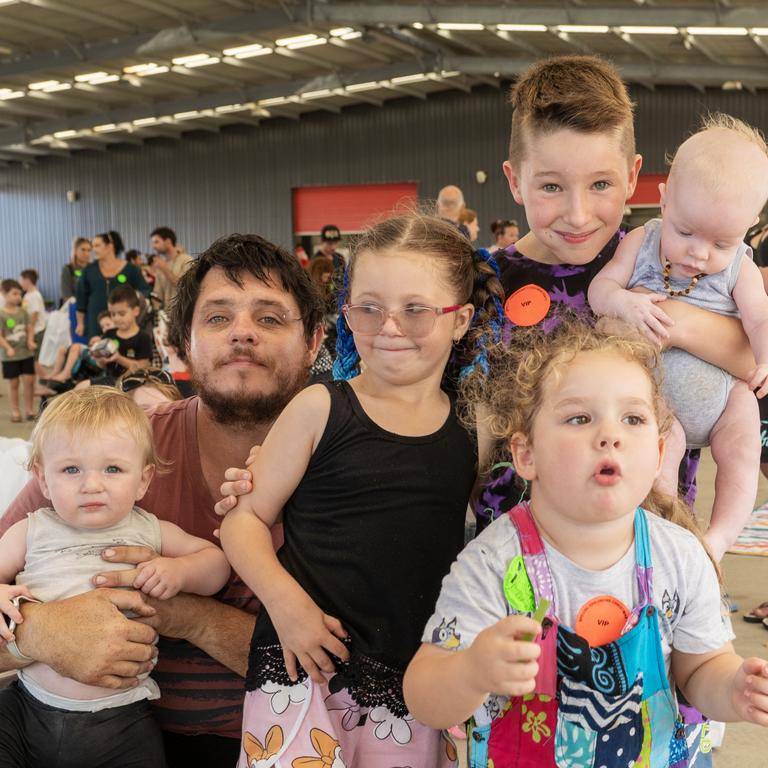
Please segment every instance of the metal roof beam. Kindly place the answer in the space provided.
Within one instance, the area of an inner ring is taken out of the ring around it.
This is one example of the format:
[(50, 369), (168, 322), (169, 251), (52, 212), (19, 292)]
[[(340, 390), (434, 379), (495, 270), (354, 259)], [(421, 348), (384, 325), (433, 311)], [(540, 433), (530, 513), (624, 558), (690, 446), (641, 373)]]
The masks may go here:
[[(717, 87), (726, 81), (741, 81), (757, 87), (768, 87), (768, 69), (759, 70), (753, 67), (707, 63), (703, 64), (686, 64), (682, 65), (665, 63), (661, 68), (647, 62), (640, 63), (629, 60), (614, 59), (614, 63), (626, 81), (638, 83), (653, 82), (657, 84), (675, 84)], [(534, 58), (512, 59), (505, 57), (464, 57), (454, 56), (445, 58), (443, 64), (445, 69), (459, 71), (469, 75), (485, 75), (498, 73), (503, 77), (513, 78), (535, 62)]]
[(550, 26), (563, 24), (604, 25), (612, 26), (642, 25), (687, 27), (692, 26), (730, 26), (765, 27), (765, 10), (756, 3), (751, 7), (737, 7), (714, 9), (710, 7), (689, 8), (656, 6), (652, 9), (617, 4), (615, 7), (587, 7), (539, 5), (535, 3), (475, 6), (471, 4), (459, 5), (416, 4), (412, 5), (329, 2), (313, 0), (311, 4), (311, 16), (314, 21), (340, 25), (391, 25), (421, 23), (425, 24), (471, 22), (492, 25), (499, 23), (521, 24), (534, 23)]
[(189, 13), (167, 5), (157, 0), (124, 0), (132, 5), (150, 10), (178, 21), (197, 21), (197, 17)]
[[(96, 112), (90, 112), (56, 120), (45, 120), (31, 124), (25, 130), (14, 128), (0, 130), (0, 147), (33, 139), (65, 130), (82, 130), (91, 128), (95, 125), (129, 123), (137, 119), (171, 115), (181, 112), (210, 109), (227, 104), (256, 102), (260, 100), (282, 96), (287, 97), (309, 90), (308, 84), (313, 84), (313, 89), (319, 89), (317, 78), (258, 85), (246, 85), (237, 89), (162, 101), (149, 105), (129, 105)], [(436, 59), (430, 58), (423, 62), (424, 67), (410, 63), (401, 63), (342, 74), (335, 73), (328, 76), (327, 87), (331, 89), (372, 81), (378, 81), (440, 69)]]
[(110, 28), (123, 32), (130, 32), (135, 33), (137, 30), (135, 26), (118, 20), (101, 12), (90, 10), (86, 11), (73, 6), (70, 4), (56, 0), (19, 0), (19, 2), (28, 5), (37, 7), (90, 22), (96, 22)]
[[(36, 33), (50, 38), (65, 42), (72, 50), (73, 55), (80, 40), (71, 38), (57, 29), (37, 23), (24, 21), (8, 17), (4, 12), (0, 17), (0, 24), (6, 27), (10, 27), (22, 30), (28, 32)], [(80, 61), (79, 57), (75, 54), (74, 61)]]
[[(147, 32), (95, 43), (85, 43), (72, 50), (53, 50), (43, 51), (8, 61), (0, 62), (0, 79), (14, 75), (29, 75), (33, 73), (68, 66), (79, 66), (84, 62), (98, 62), (137, 56), (137, 49), (158, 37), (156, 32)], [(197, 22), (186, 25), (192, 34), (202, 31), (225, 34), (235, 37), (252, 35), (286, 25), (290, 20), (282, 9), (263, 8), (250, 13), (214, 20)], [(4, 9), (0, 14), (0, 25), (13, 26), (8, 22), (7, 13)], [(24, 30), (41, 32), (40, 25), (24, 23)], [(160, 10), (155, 0), (149, 0), (148, 5), (156, 10)], [(64, 36), (55, 30), (48, 29), (59, 38)]]

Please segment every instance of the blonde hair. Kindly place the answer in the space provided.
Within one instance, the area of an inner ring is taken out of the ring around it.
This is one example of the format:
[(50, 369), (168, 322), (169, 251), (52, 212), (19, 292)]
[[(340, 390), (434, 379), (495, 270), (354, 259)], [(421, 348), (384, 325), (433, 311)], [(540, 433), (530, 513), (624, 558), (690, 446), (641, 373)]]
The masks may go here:
[[(574, 315), (562, 313), (558, 326), (548, 334), (538, 327), (516, 330), (509, 345), (501, 344), (489, 351), (490, 370), (487, 379), (470, 378), (461, 389), (466, 405), (465, 421), (474, 427), (481, 420), (497, 443), (494, 461), (509, 461), (508, 445), (514, 433), (522, 433), (532, 443), (533, 423), (542, 406), (544, 385), (550, 375), (556, 376), (582, 352), (607, 352), (616, 354), (640, 366), (647, 375), (652, 391), (652, 407), (660, 435), (666, 435), (672, 426), (672, 414), (662, 395), (660, 373), (660, 351), (634, 328), (618, 321), (600, 321), (594, 326)], [(720, 572), (705, 543), (692, 511), (682, 500), (651, 489), (643, 504), (644, 508), (694, 533), (708, 552), (719, 577)]]
[(712, 192), (726, 194), (731, 197), (739, 194), (740, 206), (745, 209), (745, 218), (752, 219), (760, 214), (768, 197), (768, 146), (761, 131), (739, 119), (724, 113), (716, 112), (705, 115), (702, 119), (699, 129), (685, 140), (673, 155), (666, 158), (670, 166), (668, 185), (678, 176), (685, 179), (690, 178), (695, 186), (704, 186)]
[(630, 163), (635, 153), (635, 141), (633, 121), (633, 105), (625, 85), (615, 67), (607, 61), (596, 56), (569, 55), (554, 57), (538, 62), (522, 73), (509, 95), (513, 110), (508, 160), (516, 171), (526, 157), (529, 139), (541, 135), (546, 135), (561, 129), (568, 129), (587, 134), (615, 133), (619, 136), (622, 149)]
[(41, 414), (31, 436), (31, 450), (28, 465), (30, 469), (35, 464), (44, 465), (45, 445), (51, 434), (62, 430), (73, 438), (100, 435), (106, 430), (119, 427), (122, 432), (131, 436), (142, 451), (144, 464), (158, 467), (161, 463), (155, 449), (151, 427), (144, 411), (127, 395), (111, 387), (101, 386), (91, 386), (83, 389), (75, 389), (54, 398)]

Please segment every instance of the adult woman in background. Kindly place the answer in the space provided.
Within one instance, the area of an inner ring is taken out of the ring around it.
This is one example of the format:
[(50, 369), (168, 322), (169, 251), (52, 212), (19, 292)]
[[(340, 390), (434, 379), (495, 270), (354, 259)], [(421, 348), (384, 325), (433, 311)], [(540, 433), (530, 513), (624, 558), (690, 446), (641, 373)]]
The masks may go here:
[(93, 249), (95, 261), (89, 264), (83, 271), (77, 287), (77, 334), (89, 338), (100, 333), (97, 320), (99, 313), (107, 309), (107, 299), (111, 291), (119, 286), (128, 285), (145, 295), (149, 294), (149, 287), (145, 281), (139, 268), (119, 258), (124, 249), (122, 238), (114, 230), (93, 237)]
[(62, 267), (60, 279), (60, 304), (64, 303), (71, 297), (75, 296), (77, 284), (82, 272), (89, 263), (91, 256), (91, 242), (88, 238), (82, 237), (75, 237), (72, 244), (72, 252), (70, 261)]

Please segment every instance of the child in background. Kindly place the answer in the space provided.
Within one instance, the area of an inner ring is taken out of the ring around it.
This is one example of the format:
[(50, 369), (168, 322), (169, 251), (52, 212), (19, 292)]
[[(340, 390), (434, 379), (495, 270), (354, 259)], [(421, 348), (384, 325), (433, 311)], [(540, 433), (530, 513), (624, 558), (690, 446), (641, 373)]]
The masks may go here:
[[(246, 687), (241, 768), (279, 755), (280, 764), (326, 764), (380, 768), (403, 764), (429, 768), (456, 764), (455, 748), (435, 730), (424, 727), (409, 715), (402, 698), (402, 673), (419, 645), (420, 633), (450, 562), (463, 546), (466, 506), (477, 474), (474, 441), (456, 418), (453, 400), (441, 387), (448, 357), (467, 331), (476, 308), (481, 319), (496, 317), (500, 287), (491, 267), (450, 222), (410, 214), (386, 220), (360, 236), (349, 266), (347, 302), (341, 309), (352, 334), (340, 323), (337, 368), (338, 381), (306, 388), (282, 411), (252, 465), (253, 488), (222, 521), (221, 541), (233, 567), (263, 603), (253, 636)], [(285, 545), (275, 555), (269, 530), (283, 516)], [(492, 332), (481, 324), (472, 334), (476, 342)]]
[[(719, 720), (744, 720), (768, 726), (768, 664), (760, 658), (742, 659), (732, 650), (730, 625), (723, 615), (717, 574), (683, 506), (673, 497), (655, 499), (658, 515), (640, 508), (661, 468), (669, 416), (657, 381), (658, 352), (638, 334), (622, 338), (578, 322), (565, 322), (548, 336), (540, 330), (522, 334), (492, 362), (489, 378), (467, 395), (512, 456), (516, 472), (531, 485), (530, 502), (522, 502), (496, 521), (465, 548), (443, 583), (440, 599), (422, 637), (424, 643), (405, 674), (405, 699), (413, 715), (436, 728), (473, 717), (469, 766), (591, 766), (667, 768), (688, 766), (688, 748), (675, 697), (676, 685), (699, 710)], [(540, 624), (529, 617), (535, 612), (544, 619)]]
[(131, 286), (120, 286), (110, 293), (108, 299), (108, 309), (115, 329), (106, 331), (100, 340), (109, 339), (117, 343), (117, 350), (111, 355), (93, 355), (96, 362), (104, 371), (103, 375), (92, 380), (93, 383), (113, 385), (119, 376), (128, 371), (149, 367), (152, 350), (152, 338), (140, 329), (137, 322), (141, 307), (137, 292)]
[[(5, 305), (0, 310), (0, 359), (2, 363), (3, 378), (7, 380), (11, 411), (11, 421), (17, 423), (23, 420), (34, 420), (33, 409), (35, 369), (34, 368), (34, 352), (36, 348), (33, 325), (30, 323), (28, 314), (22, 306), (22, 287), (16, 280), (6, 279), (0, 285)], [(23, 389), (24, 412), (22, 417), (19, 399), (20, 381)]]
[[(749, 227), (754, 223), (768, 198), (768, 147), (759, 132), (735, 118), (717, 113), (704, 121), (702, 129), (684, 142), (673, 159), (667, 183), (660, 185), (662, 219), (653, 219), (625, 237), (614, 258), (591, 283), (588, 299), (593, 310), (634, 324), (653, 341), (661, 344), (671, 321), (659, 304), (671, 296), (716, 312), (741, 318), (758, 364), (744, 381), (735, 381), (727, 372), (676, 348), (663, 353), (665, 394), (677, 419), (669, 436), (659, 488), (670, 495), (677, 493), (677, 468), (685, 449), (710, 445), (717, 470), (711, 522), (705, 537), (715, 558), (719, 561), (738, 536), (753, 510), (759, 477), (761, 448), (758, 405), (752, 390), (761, 398), (768, 392), (768, 300), (759, 271), (743, 238)], [(653, 292), (644, 294), (628, 291), (637, 285)]]
[[(219, 548), (133, 505), (144, 495), (158, 463), (149, 422), (141, 409), (126, 395), (107, 387), (93, 387), (59, 396), (43, 411), (32, 435), (30, 467), (52, 507), (40, 509), (10, 527), (0, 542), (0, 610), (14, 622), (23, 621), (18, 604), (19, 598), (56, 601), (93, 589), (92, 579), (98, 572), (134, 567), (106, 562), (100, 556), (105, 547), (129, 545), (145, 546), (161, 554), (140, 564), (134, 587), (153, 597), (166, 600), (181, 591), (210, 595), (222, 588), (230, 575), (228, 562)], [(16, 741), (0, 741), (0, 755), (25, 755), (27, 765), (56, 765), (66, 754), (67, 764), (87, 768), (94, 766), (164, 766), (162, 738), (146, 701), (159, 698), (159, 688), (151, 678), (141, 679), (138, 686), (122, 691), (81, 684), (38, 662), (19, 670), (17, 682), (0, 697), (0, 714), (16, 724)], [(13, 654), (24, 660), (23, 650), (15, 644), (13, 630), (0, 620), (0, 634)]]
[(38, 349), (39, 348), (44, 334), (47, 318), (44, 299), (37, 287), (39, 277), (37, 271), (33, 269), (26, 269), (21, 272), (19, 282), (24, 292), (24, 305), (34, 330), (34, 339)]
[[(554, 327), (559, 309), (590, 313), (586, 297), (590, 281), (612, 257), (623, 234), (619, 229), (626, 201), (633, 195), (642, 160), (635, 150), (632, 101), (617, 71), (611, 64), (595, 56), (561, 56), (538, 62), (520, 76), (510, 95), (513, 108), (508, 160), (503, 167), (514, 199), (525, 207), (530, 231), (512, 246), (494, 253), (501, 269), (505, 293), (506, 337), (521, 328), (541, 324), (546, 331)], [(677, 324), (670, 328), (669, 346), (677, 346), (737, 374), (755, 367), (740, 322), (670, 300), (663, 306)], [(501, 467), (483, 491), (477, 508), (478, 527), (512, 507), (520, 497), (509, 468)], [(699, 454), (681, 465), (683, 492), (691, 502), (695, 495), (694, 479)], [(708, 343), (715, 336), (722, 344)]]

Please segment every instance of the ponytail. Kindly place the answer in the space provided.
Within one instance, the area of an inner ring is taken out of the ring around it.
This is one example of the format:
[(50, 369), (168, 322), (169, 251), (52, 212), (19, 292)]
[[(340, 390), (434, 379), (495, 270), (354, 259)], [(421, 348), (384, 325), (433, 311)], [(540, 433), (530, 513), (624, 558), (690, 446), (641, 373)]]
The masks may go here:
[(337, 335), (336, 344), (336, 357), (333, 364), (333, 380), (348, 380), (360, 374), (359, 361), (359, 355), (356, 349), (353, 335), (347, 324), (342, 311), (342, 306), (346, 303), (349, 293), (349, 268), (345, 268), (344, 272), (342, 289), (338, 294), (337, 304), (338, 314), (336, 322)]
[(501, 339), (504, 312), (502, 303), (503, 291), (500, 280), (501, 271), (494, 257), (485, 249), (480, 249), (475, 252), (474, 264), (476, 273), (472, 295), (469, 300), (475, 307), (475, 312), (468, 335), (467, 358), (471, 352), (472, 357), (461, 366), (459, 376), (460, 380), (475, 373), (479, 369), (483, 374), (487, 374), (489, 369), (487, 350), (489, 345), (498, 343)]

